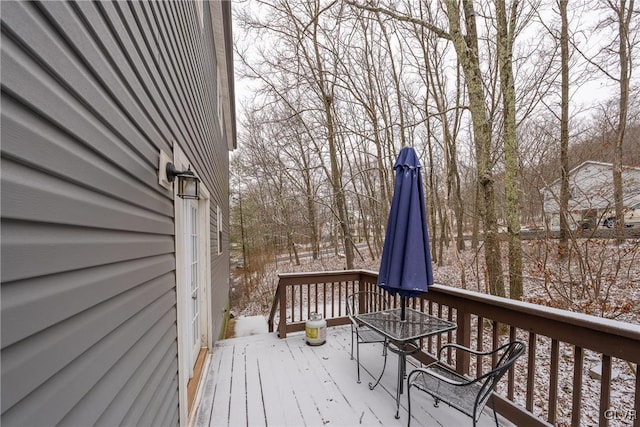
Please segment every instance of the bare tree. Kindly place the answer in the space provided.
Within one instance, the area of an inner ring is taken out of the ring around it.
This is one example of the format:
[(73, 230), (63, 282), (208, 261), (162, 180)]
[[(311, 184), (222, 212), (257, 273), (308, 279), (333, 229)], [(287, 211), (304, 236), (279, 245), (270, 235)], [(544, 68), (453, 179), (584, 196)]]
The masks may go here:
[(561, 94), (560, 143), (561, 183), (560, 206), (560, 221), (559, 254), (560, 258), (566, 258), (568, 255), (569, 224), (568, 220), (569, 192), (569, 160), (568, 156), (569, 136), (569, 29), (567, 11), (568, 0), (559, 0), (559, 9), (561, 20), (560, 44), (561, 48)]
[[(318, 129), (322, 128), (328, 152), (328, 167), (322, 157), (321, 162), (332, 190), (332, 209), (342, 238), (347, 269), (353, 268), (354, 250), (344, 191), (339, 142), (336, 136), (335, 104), (336, 74), (334, 69), (340, 54), (332, 32), (339, 34), (339, 20), (333, 20), (329, 31), (322, 27), (321, 19), (337, 2), (322, 6), (320, 1), (306, 2), (295, 4), (285, 1), (279, 1), (272, 3), (262, 3), (271, 13), (260, 18), (249, 16), (243, 16), (244, 25), (276, 35), (288, 50), (282, 49), (278, 58), (270, 58), (263, 54), (264, 68), (253, 71), (253, 76), (260, 79), (267, 84), (272, 96), (290, 106), (292, 111), (299, 113), (306, 108), (308, 118), (312, 118), (317, 125), (310, 134), (312, 143), (317, 143)], [(299, 101), (301, 88), (307, 88), (305, 95), (306, 105), (294, 105), (290, 97), (293, 92)], [(318, 153), (325, 154), (319, 148)]]
[(498, 0), (496, 4), (497, 20), (497, 38), (499, 65), (499, 71), (503, 103), (504, 131), (505, 163), (505, 184), (507, 229), (509, 241), (509, 257), (510, 297), (514, 299), (521, 299), (523, 291), (522, 266), (522, 248), (520, 234), (520, 222), (518, 176), (518, 148), (516, 138), (516, 101), (512, 63), (512, 55), (515, 36), (518, 5), (518, 0), (513, 0), (508, 17), (504, 1)]
[[(485, 97), (478, 48), (478, 37), (475, 12), (471, 0), (462, 0), (461, 4), (454, 0), (447, 0), (447, 12), (449, 23), (449, 33), (465, 76), (469, 98), (469, 106), (472, 118), (476, 152), (478, 182), (481, 190), (480, 212), (483, 220), (484, 229), (485, 260), (487, 267), (488, 283), (491, 294), (505, 296), (500, 246), (495, 205), (494, 178), (490, 153), (492, 141), (491, 128), (485, 106)], [(463, 33), (460, 20), (461, 12), (465, 23), (466, 34)]]
[[(624, 239), (624, 213), (622, 179), (622, 161), (623, 153), (622, 148), (627, 125), (631, 74), (632, 70), (632, 52), (635, 42), (630, 38), (632, 18), (640, 16), (640, 12), (634, 9), (634, 0), (621, 0), (617, 1), (605, 0), (605, 4), (613, 11), (613, 22), (617, 23), (618, 29), (617, 36), (618, 40), (619, 74), (617, 79), (619, 86), (619, 105), (613, 161), (614, 202), (616, 215), (616, 236), (618, 243), (622, 243)], [(637, 29), (638, 20), (635, 24)]]
[[(359, 8), (385, 14), (399, 20), (423, 26), (441, 37), (451, 41), (465, 76), (469, 98), (469, 109), (472, 117), (477, 165), (477, 175), (482, 197), (479, 206), (484, 228), (485, 261), (487, 266), (488, 283), (490, 292), (495, 295), (505, 296), (500, 245), (496, 213), (493, 165), (491, 157), (492, 129), (485, 103), (486, 99), (478, 45), (478, 32), (475, 12), (472, 0), (447, 0), (446, 7), (449, 30), (447, 31), (429, 22), (406, 15), (402, 15), (387, 9), (358, 4), (348, 0), (347, 3)], [(460, 19), (464, 20), (464, 30)]]

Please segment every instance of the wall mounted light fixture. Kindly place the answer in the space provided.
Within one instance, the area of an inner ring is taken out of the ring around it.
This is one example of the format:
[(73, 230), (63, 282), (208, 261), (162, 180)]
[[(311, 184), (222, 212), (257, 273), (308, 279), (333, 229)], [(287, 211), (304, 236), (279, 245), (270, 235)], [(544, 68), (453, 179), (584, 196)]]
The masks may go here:
[(185, 199), (199, 199), (199, 185), (200, 179), (195, 176), (194, 172), (190, 170), (190, 166), (186, 171), (178, 171), (173, 163), (169, 162), (166, 166), (166, 174), (168, 182), (173, 182), (177, 176), (178, 180), (178, 196)]

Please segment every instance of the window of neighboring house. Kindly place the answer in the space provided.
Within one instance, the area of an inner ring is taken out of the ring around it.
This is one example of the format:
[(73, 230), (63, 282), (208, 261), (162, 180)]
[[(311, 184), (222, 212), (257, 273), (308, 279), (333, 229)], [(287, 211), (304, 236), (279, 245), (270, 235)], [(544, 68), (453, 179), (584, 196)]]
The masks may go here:
[(222, 212), (220, 206), (217, 206), (217, 253), (220, 254), (222, 253)]

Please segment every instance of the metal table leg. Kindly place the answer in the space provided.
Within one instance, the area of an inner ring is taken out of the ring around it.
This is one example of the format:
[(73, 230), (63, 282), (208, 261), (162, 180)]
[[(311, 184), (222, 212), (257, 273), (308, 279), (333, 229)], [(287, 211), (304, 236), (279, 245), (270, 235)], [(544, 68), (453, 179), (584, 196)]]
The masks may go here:
[(398, 375), (396, 397), (396, 411), (395, 418), (398, 419), (400, 418), (399, 413), (400, 397), (403, 392), (404, 375), (404, 371), (406, 366), (406, 351), (402, 351), (398, 353)]
[(398, 345), (396, 349), (388, 348), (394, 353), (398, 354), (398, 374), (396, 396), (396, 411), (395, 418), (400, 419), (399, 413), (400, 397), (403, 393), (404, 380), (406, 369), (406, 357), (419, 351), (420, 347), (414, 342), (409, 342)]

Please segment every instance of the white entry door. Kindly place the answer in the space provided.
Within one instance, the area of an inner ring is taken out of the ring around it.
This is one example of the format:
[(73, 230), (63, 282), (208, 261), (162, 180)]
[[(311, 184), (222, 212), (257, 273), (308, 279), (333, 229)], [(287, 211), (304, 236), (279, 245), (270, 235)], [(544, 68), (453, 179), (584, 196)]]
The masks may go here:
[(200, 274), (201, 262), (199, 254), (200, 244), (198, 200), (190, 200), (185, 203), (185, 240), (185, 276), (187, 285), (185, 289), (188, 293), (186, 300), (189, 308), (187, 314), (189, 332), (188, 333), (188, 359), (190, 362), (190, 378), (193, 374), (193, 370), (199, 351), (202, 346), (201, 337), (201, 279)]

